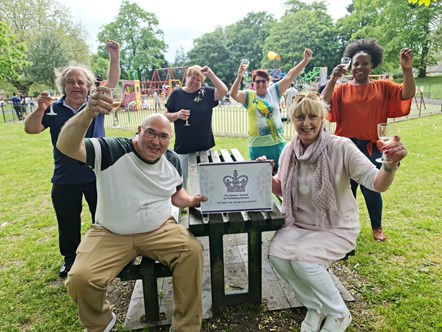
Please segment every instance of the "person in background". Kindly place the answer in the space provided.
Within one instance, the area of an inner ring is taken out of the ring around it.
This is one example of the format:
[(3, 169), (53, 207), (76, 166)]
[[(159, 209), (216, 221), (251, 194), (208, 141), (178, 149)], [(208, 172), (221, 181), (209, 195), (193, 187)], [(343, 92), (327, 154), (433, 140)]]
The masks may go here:
[(154, 107), (155, 111), (160, 110), (161, 110), (161, 105), (160, 96), (156, 89), (153, 94), (154, 100)]
[(94, 84), (95, 84), (95, 87), (99, 87), (100, 86), (102, 81), (103, 81), (102, 75), (100, 74), (99, 73), (96, 77)]
[[(343, 258), (356, 247), (356, 241), (360, 231), (358, 207), (349, 185), (350, 178), (373, 191), (380, 192), (386, 191), (392, 183), (400, 162), (408, 153), (398, 136), (382, 147), (388, 160), (379, 171), (364, 154), (347, 138), (331, 135), (324, 126), (323, 121), (328, 105), (322, 101), (316, 93), (296, 96), (289, 112), (296, 134), (281, 153), (279, 170), (272, 180), (272, 192), (283, 198), (283, 208), (285, 212), (285, 225), (276, 232), (269, 245), (269, 259), (274, 268), (292, 288), (297, 298), (308, 310), (305, 318), (301, 325), (301, 332), (338, 332), (345, 331), (352, 319), (351, 315), (332, 279), (328, 271), (329, 266), (334, 262)], [(267, 159), (261, 156), (258, 161)]]
[(84, 110), (68, 121), (61, 131), (56, 147), (67, 155), (93, 168), (97, 177), (99, 202), (98, 200), (96, 223), (88, 232), (79, 247), (77, 257), (66, 282), (69, 295), (78, 308), (80, 321), (87, 331), (110, 331), (115, 324), (116, 317), (106, 299), (106, 287), (131, 260), (140, 255), (159, 261), (171, 269), (175, 303), (171, 329), (176, 332), (197, 332), (201, 330), (202, 314), (202, 288), (203, 246), (186, 228), (176, 222), (172, 215), (172, 204), (178, 207), (196, 207), (208, 198), (200, 195), (190, 196), (182, 187), (181, 168), (178, 156), (168, 148), (172, 134), (171, 122), (162, 114), (153, 114), (147, 117), (138, 128), (137, 134), (132, 138), (85, 138), (88, 127), (99, 114), (109, 114), (112, 108), (112, 99), (106, 96), (106, 87), (99, 87)]
[(293, 101), (294, 96), (298, 94), (298, 90), (294, 87), (294, 83), (291, 83), (290, 86), (285, 93), (284, 96), (286, 111), (286, 120), (289, 121), (288, 112), (292, 104), (292, 99)]
[(294, 87), (294, 83), (291, 83), (289, 88), (287, 90), (284, 95), (285, 97), (285, 103), (287, 111), (290, 109), (294, 96), (298, 94), (298, 90)]
[[(394, 118), (409, 115), (411, 108), (412, 98), (415, 94), (416, 86), (413, 74), (413, 53), (411, 49), (405, 48), (400, 51), (400, 63), (403, 73), (403, 84), (395, 83), (389, 80), (372, 80), (369, 76), (372, 70), (380, 65), (383, 60), (383, 49), (374, 39), (361, 39), (350, 43), (344, 51), (343, 56), (352, 58), (351, 69), (353, 77), (351, 81), (337, 85), (337, 81), (348, 72), (344, 65), (336, 65), (329, 81), (321, 94), (323, 99), (331, 105), (326, 119), (332, 122), (336, 122), (335, 134), (350, 138), (356, 145), (372, 162), (376, 167), (380, 168), (381, 164), (375, 161), (382, 153), (376, 144), (378, 139), (377, 124), (387, 122), (388, 118)], [(381, 194), (361, 186), (361, 191), (364, 197), (372, 227), (374, 241), (382, 242), (386, 240), (382, 225), (382, 213), (383, 203)], [(355, 197), (358, 185), (355, 181), (351, 181), (352, 190)]]
[[(83, 195), (88, 205), (93, 223), (97, 202), (97, 193), (94, 173), (90, 168), (63, 154), (55, 147), (61, 129), (67, 120), (84, 109), (89, 98), (90, 91), (95, 88), (96, 78), (90, 70), (80, 66), (69, 66), (57, 73), (57, 85), (63, 96), (53, 103), (53, 110), (57, 115), (47, 115), (52, 101), (48, 94), (43, 91), (37, 98), (38, 107), (26, 119), (24, 123), (24, 131), (29, 134), (38, 134), (49, 128), (53, 147), (54, 171), (52, 178), (52, 189), (51, 196), (58, 223), (59, 243), (60, 253), (65, 259), (59, 271), (59, 277), (66, 277), (76, 257), (76, 251), (81, 239), (81, 223), (82, 201)], [(120, 45), (114, 41), (107, 41), (106, 48), (110, 56), (110, 64), (108, 78), (106, 85), (110, 87), (116, 87), (120, 77)], [(105, 136), (104, 121), (104, 114), (95, 118), (87, 132), (87, 137), (98, 137)]]
[(19, 98), (15, 92), (13, 93), (13, 97), (10, 98), (11, 103), (12, 102), (14, 110), (15, 110), (17, 117), (19, 121), (23, 120), (23, 117), (21, 109), (21, 101), (20, 96)]
[(294, 67), (279, 81), (269, 86), (269, 76), (266, 70), (257, 70), (252, 73), (252, 80), (255, 91), (251, 90), (239, 90), (242, 79), (248, 67), (240, 63), (237, 76), (230, 90), (230, 94), (234, 100), (240, 103), (247, 109), (248, 115), (248, 132), (249, 136), (248, 141), (250, 159), (254, 160), (260, 156), (264, 155), (275, 162), (274, 172), (278, 171), (278, 160), (281, 152), (285, 145), (285, 141), (280, 110), (280, 103), (281, 97), (286, 91), (295, 78), (298, 76), (311, 60), (313, 52), (307, 48), (304, 52), (304, 59)]
[[(218, 106), (219, 102), (227, 93), (227, 87), (214, 73), (208, 66), (202, 67), (195, 65), (188, 68), (186, 74), (185, 86), (181, 88), (173, 90), (166, 104), (166, 109), (165, 116), (172, 122), (174, 122), (175, 138), (174, 151), (178, 153), (183, 169), (183, 185), (185, 189), (187, 188), (188, 170), (188, 154), (199, 151), (205, 151), (215, 146), (215, 142), (212, 130), (212, 118), (213, 108)], [(205, 78), (209, 78), (213, 87), (203, 85)]]

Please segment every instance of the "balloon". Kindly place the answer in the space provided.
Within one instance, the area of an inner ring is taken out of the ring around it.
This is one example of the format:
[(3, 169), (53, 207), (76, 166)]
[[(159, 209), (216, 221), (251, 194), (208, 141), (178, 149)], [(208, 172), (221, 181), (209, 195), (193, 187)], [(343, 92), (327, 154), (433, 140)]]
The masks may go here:
[(275, 52), (271, 51), (269, 51), (267, 55), (269, 60), (274, 60), (279, 61), (281, 60), (281, 56)]

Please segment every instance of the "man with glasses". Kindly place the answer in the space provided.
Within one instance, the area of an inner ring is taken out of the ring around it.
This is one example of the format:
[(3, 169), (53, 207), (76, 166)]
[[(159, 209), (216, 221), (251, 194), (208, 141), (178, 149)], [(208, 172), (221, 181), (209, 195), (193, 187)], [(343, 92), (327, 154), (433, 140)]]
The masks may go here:
[(106, 287), (131, 260), (140, 255), (156, 260), (169, 267), (172, 272), (175, 304), (171, 330), (183, 332), (200, 332), (202, 319), (202, 284), (203, 248), (200, 242), (184, 227), (176, 222), (172, 214), (172, 205), (181, 208), (198, 206), (208, 198), (200, 195), (190, 196), (182, 186), (180, 161), (176, 153), (168, 149), (172, 133), (171, 122), (162, 114), (152, 114), (145, 119), (133, 138), (84, 138), (87, 129), (94, 118), (100, 114), (110, 114), (112, 107), (112, 99), (106, 95), (107, 88), (100, 86), (92, 96), (85, 110), (68, 121), (62, 129), (56, 147), (67, 155), (91, 167), (95, 172), (97, 179), (98, 200), (95, 225), (90, 229), (80, 244), (75, 262), (70, 272), (66, 283), (69, 294), (78, 307), (80, 321), (87, 331), (110, 331), (115, 324), (116, 317), (106, 299)]
[(264, 155), (269, 159), (274, 160), (274, 172), (277, 173), (279, 156), (285, 144), (280, 108), (280, 103), (281, 97), (286, 91), (292, 82), (301, 72), (305, 68), (312, 58), (312, 51), (307, 48), (304, 52), (304, 59), (289, 71), (282, 79), (269, 86), (270, 77), (266, 70), (257, 70), (252, 73), (252, 79), (254, 90), (239, 90), (242, 79), (248, 67), (241, 63), (238, 70), (238, 74), (230, 90), (230, 95), (247, 109), (248, 114), (249, 154), (250, 159), (254, 160), (259, 157)]

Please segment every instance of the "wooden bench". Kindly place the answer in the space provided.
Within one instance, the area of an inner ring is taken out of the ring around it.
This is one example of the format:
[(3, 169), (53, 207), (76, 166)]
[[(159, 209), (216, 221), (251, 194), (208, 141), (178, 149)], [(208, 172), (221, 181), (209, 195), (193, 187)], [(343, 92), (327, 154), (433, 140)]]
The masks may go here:
[(141, 262), (138, 264), (137, 258), (125, 266), (121, 272), (117, 276), (121, 281), (125, 281), (141, 279), (142, 283), (145, 313), (146, 321), (151, 322), (160, 320), (159, 303), (158, 298), (159, 300), (157, 285), (157, 278), (169, 277), (173, 275), (168, 267), (147, 257), (141, 257)]
[[(252, 212), (220, 213), (203, 216), (199, 209), (190, 209), (185, 225), (195, 236), (209, 236), (212, 298), (212, 308), (216, 309), (222, 305), (228, 305), (244, 303), (260, 303), (262, 294), (261, 286), (262, 276), (262, 241), (261, 234), (265, 231), (273, 231), (279, 229), (284, 221), (280, 208), (279, 202), (275, 200), (272, 212)], [(223, 234), (237, 234), (240, 233), (248, 233), (248, 247), (249, 289), (225, 294), (224, 279)], [(124, 267), (117, 277), (124, 281), (141, 279), (142, 283), (146, 321), (156, 321), (160, 319), (157, 283), (156, 278), (172, 276), (169, 268), (146, 257), (142, 257), (140, 264), (135, 260)], [(245, 161), (237, 149), (222, 149), (219, 156), (217, 151), (213, 150), (209, 153), (205, 152), (190, 154), (189, 159), (189, 192), (192, 196), (199, 192), (197, 165), (201, 162)]]

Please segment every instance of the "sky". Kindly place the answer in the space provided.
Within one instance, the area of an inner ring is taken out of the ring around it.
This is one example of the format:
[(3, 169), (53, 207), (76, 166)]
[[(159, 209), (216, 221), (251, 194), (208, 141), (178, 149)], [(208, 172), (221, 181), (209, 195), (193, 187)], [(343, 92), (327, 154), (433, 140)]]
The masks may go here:
[[(159, 21), (159, 27), (164, 33), (164, 40), (168, 47), (165, 57), (168, 61), (173, 62), (178, 49), (182, 46), (186, 52), (192, 48), (193, 40), (201, 36), (205, 33), (214, 31), (217, 26), (227, 26), (240, 20), (250, 12), (266, 11), (273, 14), (277, 20), (283, 15), (285, 9), (284, 4), (286, 0), (254, 0), (250, 1), (238, 0), (213, 1), (207, 0), (164, 0), (160, 1), (144, 0), (131, 0), (146, 11), (155, 14)], [(75, 23), (80, 24), (88, 31), (88, 42), (91, 52), (96, 53), (98, 44), (96, 36), (103, 26), (113, 21), (119, 10), (121, 0), (59, 0), (71, 10), (71, 14)], [(346, 14), (346, 6), (350, 4), (352, 0), (325, 0), (330, 15), (335, 19), (342, 17)], [(304, 0), (305, 3), (309, 3), (313, 0)]]

